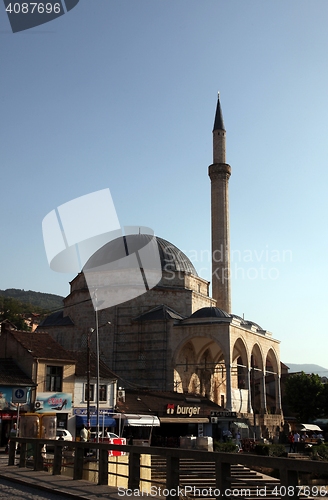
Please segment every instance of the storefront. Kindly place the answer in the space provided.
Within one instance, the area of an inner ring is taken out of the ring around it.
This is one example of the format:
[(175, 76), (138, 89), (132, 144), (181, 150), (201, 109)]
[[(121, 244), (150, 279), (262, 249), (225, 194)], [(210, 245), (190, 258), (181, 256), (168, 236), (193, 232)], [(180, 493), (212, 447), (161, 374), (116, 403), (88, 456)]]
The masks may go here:
[[(116, 421), (113, 417), (113, 413), (111, 409), (100, 409), (99, 414), (99, 430), (102, 432), (109, 431), (118, 434), (116, 426)], [(88, 420), (87, 409), (83, 407), (79, 408), (73, 408), (73, 425), (75, 429), (76, 436), (79, 436), (80, 431), (83, 425), (87, 427), (88, 425)], [(97, 424), (97, 420), (96, 411), (93, 406), (90, 410), (90, 424), (91, 430), (96, 430)]]
[(249, 426), (246, 421), (237, 420), (237, 413), (233, 411), (226, 411), (211, 411), (210, 417), (213, 429), (213, 437), (215, 441), (225, 442), (234, 437), (239, 433), (242, 440), (243, 439), (249, 438), (250, 432)]
[(118, 430), (119, 434), (126, 438), (128, 443), (141, 446), (148, 446), (152, 443), (153, 445), (153, 436), (156, 435), (156, 431), (160, 426), (160, 421), (158, 417), (154, 415), (126, 414), (116, 415), (118, 422)]
[(34, 404), (34, 408), (36, 413), (55, 413), (57, 418), (57, 427), (67, 429), (72, 433), (72, 429), (69, 423), (70, 418), (72, 414), (72, 394), (59, 392), (54, 393), (50, 392), (37, 392), (36, 400)]
[[(133, 420), (129, 417), (125, 419), (124, 426), (125, 437), (136, 439), (146, 439), (147, 433), (151, 435), (151, 444), (155, 446), (160, 446), (179, 447), (181, 437), (189, 436), (200, 437), (213, 437), (213, 426), (211, 422), (211, 412), (223, 411), (221, 407), (203, 396), (197, 396), (192, 394), (163, 391), (125, 391), (125, 397), (124, 401), (118, 401), (117, 405), (123, 420), (130, 410), (135, 411), (134, 415), (139, 415), (143, 417), (138, 422), (138, 418)], [(144, 415), (145, 408), (152, 414)], [(150, 419), (158, 419), (151, 422)], [(152, 429), (150, 434), (149, 428)]]
[[(17, 419), (19, 414), (30, 410), (31, 387), (26, 387), (0, 386), (0, 446), (7, 446), (10, 431), (14, 423), (17, 423)], [(15, 398), (15, 393), (18, 392), (21, 397), (20, 399)], [(22, 401), (19, 403), (16, 401)]]

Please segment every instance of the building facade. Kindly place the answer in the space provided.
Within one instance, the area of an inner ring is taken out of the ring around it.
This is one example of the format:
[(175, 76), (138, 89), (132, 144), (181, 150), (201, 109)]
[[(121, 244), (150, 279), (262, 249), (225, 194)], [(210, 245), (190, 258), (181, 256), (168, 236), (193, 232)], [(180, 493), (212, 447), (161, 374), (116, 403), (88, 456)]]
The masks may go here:
[[(220, 102), (218, 98), (213, 131), (213, 163), (209, 168), (211, 187), (212, 253), (212, 298), (209, 293), (209, 282), (199, 277), (192, 263), (176, 246), (157, 236), (157, 241), (162, 271), (162, 279), (156, 286), (142, 295), (121, 304), (98, 311), (100, 350), (101, 358), (119, 378), (119, 386), (157, 391), (167, 391), (198, 394), (214, 402), (227, 412), (234, 412), (256, 429), (257, 434), (271, 437), (276, 434), (282, 423), (280, 384), (280, 352), (279, 341), (273, 338), (272, 334), (254, 322), (245, 320), (231, 313), (230, 254), (230, 237), (228, 184), (232, 168), (226, 163), (225, 130)], [(95, 313), (85, 278), (82, 271), (71, 283), (71, 292), (64, 300), (64, 310), (48, 317), (39, 327), (46, 331), (66, 349), (79, 350), (85, 341), (89, 329), (95, 325)], [(115, 240), (104, 245), (93, 257), (97, 260), (97, 253), (110, 263), (115, 250)], [(147, 244), (152, 237), (141, 233), (138, 237), (141, 247)]]

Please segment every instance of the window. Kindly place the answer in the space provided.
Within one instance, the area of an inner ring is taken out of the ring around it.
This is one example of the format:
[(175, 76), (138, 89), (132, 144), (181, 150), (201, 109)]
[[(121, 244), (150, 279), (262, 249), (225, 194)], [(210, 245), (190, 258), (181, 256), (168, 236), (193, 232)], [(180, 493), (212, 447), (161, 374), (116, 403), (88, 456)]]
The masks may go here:
[(100, 385), (99, 388), (99, 401), (107, 401), (107, 386), (105, 385)]
[[(107, 400), (107, 385), (100, 385), (99, 388), (99, 401), (104, 402), (108, 401)], [(89, 391), (89, 401), (93, 401), (92, 402), (96, 401), (96, 384), (90, 384)], [(88, 401), (88, 386), (86, 383), (84, 386), (84, 401)]]
[[(90, 384), (89, 388), (89, 392), (88, 389), (88, 384), (85, 384), (84, 389), (84, 400), (87, 401), (94, 401), (95, 399), (95, 386), (94, 384)], [(89, 393), (89, 398), (88, 395), (88, 391)]]
[(59, 366), (47, 366), (46, 371), (46, 381), (45, 386), (46, 384), (45, 391), (48, 392), (58, 392), (62, 391), (63, 371), (63, 367)]

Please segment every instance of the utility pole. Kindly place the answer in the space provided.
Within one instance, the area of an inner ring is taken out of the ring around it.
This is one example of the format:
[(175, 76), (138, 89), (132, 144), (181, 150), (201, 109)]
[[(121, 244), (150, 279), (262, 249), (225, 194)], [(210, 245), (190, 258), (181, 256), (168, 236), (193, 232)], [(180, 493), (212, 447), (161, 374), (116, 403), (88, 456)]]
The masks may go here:
[(90, 337), (91, 333), (88, 329), (87, 338), (87, 389), (86, 393), (87, 399), (87, 427), (90, 428), (90, 377)]

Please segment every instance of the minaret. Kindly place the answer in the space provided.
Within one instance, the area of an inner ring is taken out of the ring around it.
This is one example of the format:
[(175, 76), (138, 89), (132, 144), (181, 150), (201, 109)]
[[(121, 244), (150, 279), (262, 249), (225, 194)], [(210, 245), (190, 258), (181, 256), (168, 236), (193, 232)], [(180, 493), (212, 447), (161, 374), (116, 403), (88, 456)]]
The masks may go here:
[(212, 232), (212, 296), (217, 302), (217, 307), (231, 314), (230, 266), (230, 234), (229, 211), (228, 183), (231, 173), (231, 166), (225, 163), (226, 159), (226, 132), (224, 126), (219, 94), (213, 130), (213, 164), (209, 166), (209, 174), (211, 182), (211, 210)]

